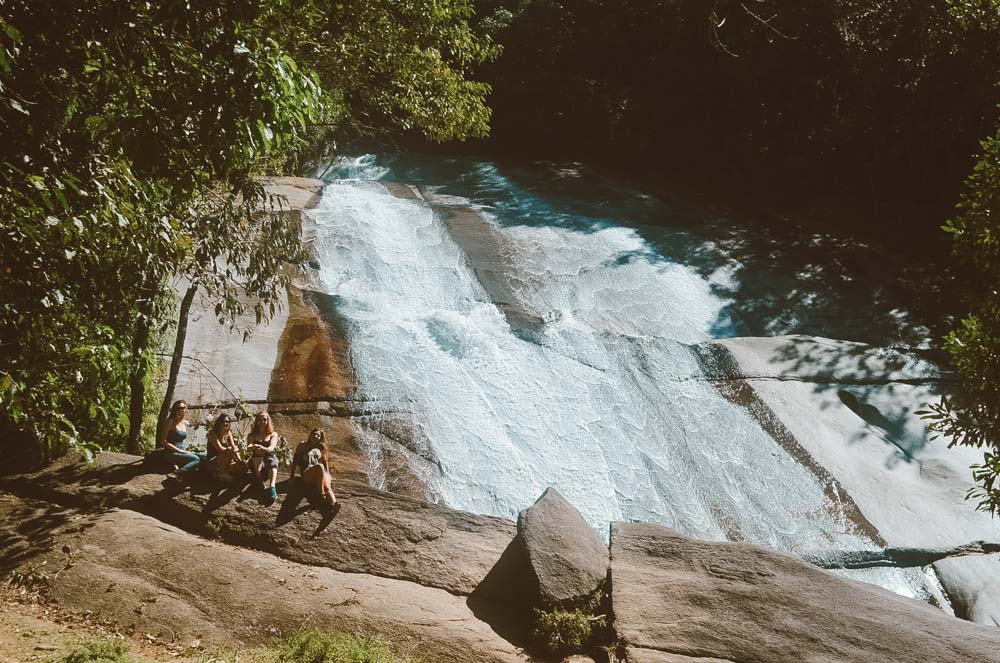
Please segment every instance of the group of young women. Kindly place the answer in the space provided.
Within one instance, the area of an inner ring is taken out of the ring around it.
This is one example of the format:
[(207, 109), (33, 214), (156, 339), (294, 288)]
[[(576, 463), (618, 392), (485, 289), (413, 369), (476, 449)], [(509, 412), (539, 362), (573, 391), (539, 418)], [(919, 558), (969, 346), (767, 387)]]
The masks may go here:
[[(189, 422), (186, 418), (187, 406), (184, 401), (177, 401), (173, 405), (168, 416), (160, 428), (158, 444), (166, 452), (168, 461), (178, 468), (167, 480), (184, 483), (188, 472), (206, 463), (218, 479), (245, 473), (248, 467), (254, 479), (260, 483), (267, 501), (272, 504), (277, 495), (276, 485), (279, 463), (276, 452), (279, 440), (268, 412), (257, 413), (245, 446), (246, 459), (242, 458), (232, 431), (233, 418), (224, 412), (217, 417), (207, 435), (207, 451), (203, 453), (192, 452), (188, 447)], [(307, 440), (299, 444), (294, 453), (289, 478), (294, 478), (298, 473), (311, 491), (331, 506), (337, 504), (333, 489), (324, 430), (316, 428), (312, 430)]]

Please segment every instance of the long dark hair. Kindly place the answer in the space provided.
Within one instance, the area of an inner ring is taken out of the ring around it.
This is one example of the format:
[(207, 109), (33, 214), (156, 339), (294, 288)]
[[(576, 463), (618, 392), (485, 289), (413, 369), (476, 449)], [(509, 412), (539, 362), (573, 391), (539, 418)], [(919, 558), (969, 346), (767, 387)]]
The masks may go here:
[(223, 413), (218, 416), (213, 424), (211, 431), (216, 437), (221, 437), (221, 431), (223, 422), (227, 422), (231, 424), (233, 419), (229, 414)]
[(183, 400), (178, 400), (173, 403), (170, 409), (170, 417), (176, 419), (176, 416), (181, 406), (187, 407), (187, 403)]
[[(329, 457), (327, 447), (325, 443), (326, 438), (324, 429), (314, 428), (310, 433), (304, 444), (300, 445), (301, 452), (300, 453), (303, 457), (307, 455), (309, 451), (315, 448), (320, 450), (322, 462), (325, 467), (329, 468)], [(319, 437), (318, 441), (313, 444), (313, 436), (318, 433)]]

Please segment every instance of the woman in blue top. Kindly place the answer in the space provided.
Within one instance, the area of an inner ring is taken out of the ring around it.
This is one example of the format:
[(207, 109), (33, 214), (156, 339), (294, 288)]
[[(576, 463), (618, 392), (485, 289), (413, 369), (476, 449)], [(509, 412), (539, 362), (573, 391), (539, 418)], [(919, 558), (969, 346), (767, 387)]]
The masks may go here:
[(179, 400), (172, 405), (168, 417), (162, 422), (158, 439), (159, 446), (165, 450), (167, 460), (179, 468), (168, 476), (168, 479), (175, 481), (183, 481), (187, 472), (195, 468), (205, 459), (205, 455), (192, 452), (187, 449), (187, 442), (189, 423), (185, 418), (187, 407), (185, 401)]

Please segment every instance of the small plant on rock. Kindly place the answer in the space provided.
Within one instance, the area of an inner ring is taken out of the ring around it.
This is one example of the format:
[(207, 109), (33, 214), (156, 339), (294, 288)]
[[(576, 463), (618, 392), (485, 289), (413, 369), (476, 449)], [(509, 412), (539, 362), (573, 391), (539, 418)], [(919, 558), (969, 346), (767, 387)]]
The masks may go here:
[(281, 436), (275, 450), (275, 454), (278, 460), (280, 468), (289, 468), (293, 459), (293, 451), (290, 446), (286, 437)]
[(37, 590), (47, 585), (51, 576), (40, 568), (46, 563), (42, 562), (41, 564), (37, 564), (25, 566), (20, 566), (11, 571), (7, 579), (7, 585), (12, 588), (27, 591), (32, 591)]
[(536, 609), (533, 635), (541, 648), (547, 653), (554, 656), (564, 656), (585, 651), (590, 646), (595, 628), (602, 628), (605, 624), (605, 617), (601, 615), (594, 616), (578, 608), (571, 611), (556, 608), (552, 610)]

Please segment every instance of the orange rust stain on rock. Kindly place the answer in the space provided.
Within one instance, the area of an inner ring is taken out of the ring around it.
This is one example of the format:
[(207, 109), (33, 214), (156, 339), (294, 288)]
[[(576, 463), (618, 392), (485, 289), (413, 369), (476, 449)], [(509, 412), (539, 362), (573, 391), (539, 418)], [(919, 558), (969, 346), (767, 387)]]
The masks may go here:
[(355, 379), (348, 352), (348, 346), (344, 331), (330, 305), (325, 306), (325, 311), (319, 310), (326, 295), (289, 288), (289, 316), (279, 341), (278, 358), (271, 376), (268, 398), (271, 402), (291, 401), (328, 400), (350, 398), (355, 392)]

